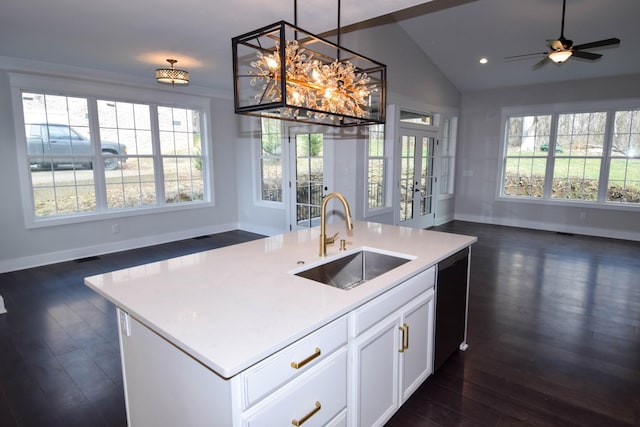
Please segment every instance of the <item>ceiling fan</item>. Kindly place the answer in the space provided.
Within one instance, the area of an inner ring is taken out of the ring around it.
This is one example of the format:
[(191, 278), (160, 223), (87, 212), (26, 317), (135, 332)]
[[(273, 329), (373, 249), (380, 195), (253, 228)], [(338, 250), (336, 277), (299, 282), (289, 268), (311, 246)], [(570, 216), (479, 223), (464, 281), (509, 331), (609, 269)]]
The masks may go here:
[(573, 45), (573, 41), (564, 37), (564, 31), (566, 0), (563, 0), (562, 20), (561, 29), (561, 34), (559, 38), (547, 40), (549, 47), (549, 51), (512, 56), (504, 58), (509, 59), (519, 58), (536, 55), (545, 55), (545, 58), (538, 62), (532, 67), (534, 70), (539, 68), (550, 61), (560, 64), (565, 62), (572, 56), (588, 60), (597, 60), (603, 56), (600, 54), (583, 51), (586, 49), (591, 49), (617, 45), (621, 43), (619, 38), (611, 38), (577, 45)]

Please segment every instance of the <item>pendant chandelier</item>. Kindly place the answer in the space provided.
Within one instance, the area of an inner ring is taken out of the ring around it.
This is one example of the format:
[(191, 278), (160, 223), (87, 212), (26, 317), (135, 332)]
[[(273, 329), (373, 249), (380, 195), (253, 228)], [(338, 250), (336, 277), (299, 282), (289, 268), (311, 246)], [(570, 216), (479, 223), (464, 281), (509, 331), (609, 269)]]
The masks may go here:
[(340, 46), (340, 1), (338, 1), (338, 43), (334, 44), (285, 21), (281, 21), (232, 39), (233, 57), (235, 113), (276, 118), (306, 123), (336, 126), (353, 126), (384, 123), (385, 113), (386, 66)]

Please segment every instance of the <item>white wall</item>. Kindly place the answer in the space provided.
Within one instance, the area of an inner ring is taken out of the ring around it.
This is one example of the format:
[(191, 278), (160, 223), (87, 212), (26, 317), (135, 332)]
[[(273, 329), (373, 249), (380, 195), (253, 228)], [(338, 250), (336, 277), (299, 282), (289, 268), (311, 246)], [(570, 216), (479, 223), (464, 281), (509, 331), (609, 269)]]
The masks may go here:
[[(215, 205), (195, 209), (122, 217), (65, 225), (26, 229), (25, 224), (21, 196), (19, 189), (16, 142), (9, 76), (6, 70), (0, 66), (0, 183), (0, 235), (0, 272), (9, 271), (66, 260), (181, 239), (237, 228), (238, 215), (236, 195), (237, 191), (235, 176), (236, 140), (236, 117), (233, 111), (233, 101), (228, 99), (210, 97), (212, 139)], [(17, 61), (21, 71), (39, 72), (41, 64)], [(78, 78), (85, 79), (95, 74), (93, 70), (73, 69)], [(115, 235), (112, 231), (112, 226), (117, 222), (120, 232)], [(132, 87), (145, 88), (134, 81)], [(16, 64), (6, 65), (15, 70)], [(152, 90), (163, 90), (152, 85)], [(10, 58), (2, 64), (10, 64)], [(197, 89), (191, 87), (192, 94)]]
[[(615, 78), (597, 79), (503, 89), (463, 94), (457, 160), (455, 202), (456, 219), (548, 230), (636, 240), (640, 240), (639, 211), (618, 210), (579, 206), (572, 207), (535, 203), (520, 203), (496, 199), (499, 184), (497, 171), (500, 167), (501, 131), (501, 116), (503, 107), (614, 100), (640, 97), (640, 74)], [(581, 219), (581, 212), (587, 217)]]
[[(256, 161), (255, 142), (258, 128), (256, 119), (234, 115), (232, 100), (216, 94), (211, 95), (211, 125), (213, 140), (213, 162), (215, 206), (190, 210), (117, 218), (120, 233), (112, 233), (113, 220), (98, 220), (78, 224), (26, 229), (18, 185), (17, 153), (8, 69), (39, 73), (44, 69), (57, 69), (50, 64), (4, 57), (0, 70), (0, 182), (7, 183), (0, 188), (0, 272), (100, 254), (238, 228), (271, 235), (289, 229), (285, 206), (267, 207), (256, 203), (255, 186)], [(386, 64), (388, 68), (388, 102), (414, 108), (433, 105), (457, 108), (460, 103), (460, 94), (430, 59), (423, 54), (398, 25), (388, 24), (343, 35), (343, 45)], [(329, 144), (334, 144), (336, 159), (334, 170), (335, 190), (346, 193), (358, 219), (363, 217), (364, 183), (363, 139), (348, 133), (327, 137)], [(164, 89), (152, 84), (93, 70), (61, 66), (61, 70), (80, 79), (119, 82), (135, 87)], [(209, 92), (189, 86), (187, 93), (209, 96)]]

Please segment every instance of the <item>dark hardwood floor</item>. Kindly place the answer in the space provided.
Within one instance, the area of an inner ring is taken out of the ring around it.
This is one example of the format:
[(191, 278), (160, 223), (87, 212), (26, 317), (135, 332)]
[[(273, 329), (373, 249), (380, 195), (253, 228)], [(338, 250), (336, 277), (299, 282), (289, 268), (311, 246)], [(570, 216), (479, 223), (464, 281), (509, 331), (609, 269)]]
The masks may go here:
[[(468, 339), (469, 349), (455, 355), (415, 393), (389, 423), (387, 427), (450, 426), (640, 426), (640, 243), (635, 242), (560, 234), (455, 221), (435, 229), (479, 236), (479, 242), (473, 247)], [(126, 421), (114, 306), (82, 284), (85, 276), (249, 240), (260, 236), (237, 231), (196, 239), (15, 272), (0, 274), (0, 291), (9, 312), (0, 316), (0, 426), (125, 426)]]

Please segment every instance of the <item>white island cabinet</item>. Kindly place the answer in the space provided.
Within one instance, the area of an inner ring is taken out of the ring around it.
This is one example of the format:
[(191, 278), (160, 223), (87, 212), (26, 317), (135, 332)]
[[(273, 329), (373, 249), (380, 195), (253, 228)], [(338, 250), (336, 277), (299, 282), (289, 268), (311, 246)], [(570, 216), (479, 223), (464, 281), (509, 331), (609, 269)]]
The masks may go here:
[[(170, 425), (228, 427), (296, 426), (370, 426), (383, 424), (432, 372), (435, 264), (477, 240), (473, 237), (361, 222), (356, 222), (347, 252), (365, 248), (373, 248), (406, 256), (410, 261), (350, 290), (337, 289), (293, 274), (302, 264), (311, 266), (321, 262), (317, 254), (318, 229), (304, 230), (86, 278), (86, 284), (117, 305), (128, 422), (133, 427)], [(326, 260), (343, 255), (330, 245)], [(330, 231), (344, 233), (342, 224), (330, 225)]]
[(381, 426), (391, 417), (404, 402), (432, 372), (433, 363), (434, 280), (435, 274), (433, 267), (417, 275), (353, 312), (353, 332), (352, 357), (353, 361), (352, 376), (352, 407), (350, 418), (353, 426)]

